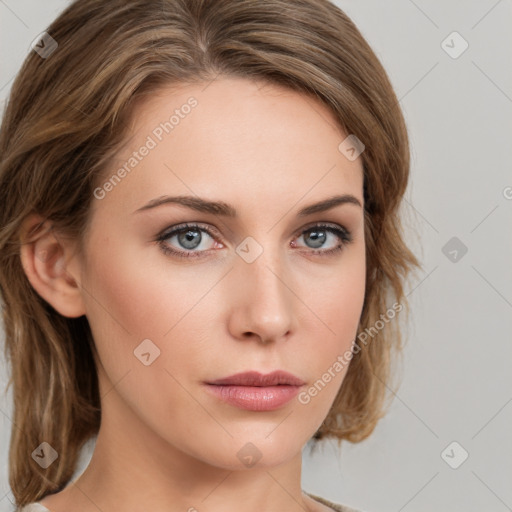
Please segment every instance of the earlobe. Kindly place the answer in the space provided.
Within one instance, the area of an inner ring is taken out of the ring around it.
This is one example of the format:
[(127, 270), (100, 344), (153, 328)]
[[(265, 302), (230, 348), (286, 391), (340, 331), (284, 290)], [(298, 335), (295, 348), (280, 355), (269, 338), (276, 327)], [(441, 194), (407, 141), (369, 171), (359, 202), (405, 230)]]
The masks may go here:
[(25, 221), (20, 238), (20, 255), (22, 266), (29, 281), (37, 293), (57, 311), (65, 317), (79, 317), (85, 314), (85, 309), (79, 279), (70, 273), (70, 268), (74, 263), (76, 268), (76, 257), (72, 252), (73, 248), (72, 244), (56, 234), (49, 222), (43, 222), (40, 216), (33, 216)]

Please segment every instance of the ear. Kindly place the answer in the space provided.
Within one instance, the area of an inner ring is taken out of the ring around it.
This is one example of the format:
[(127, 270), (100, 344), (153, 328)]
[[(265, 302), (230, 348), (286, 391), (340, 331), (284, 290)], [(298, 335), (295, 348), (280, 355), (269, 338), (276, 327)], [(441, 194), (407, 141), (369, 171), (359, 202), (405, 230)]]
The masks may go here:
[(82, 296), (79, 278), (81, 266), (74, 249), (75, 244), (56, 233), (50, 223), (37, 215), (32, 215), (23, 222), (20, 238), (20, 252), (21, 262), (26, 275), (35, 291), (58, 312), (65, 317), (79, 317), (85, 314), (85, 307)]

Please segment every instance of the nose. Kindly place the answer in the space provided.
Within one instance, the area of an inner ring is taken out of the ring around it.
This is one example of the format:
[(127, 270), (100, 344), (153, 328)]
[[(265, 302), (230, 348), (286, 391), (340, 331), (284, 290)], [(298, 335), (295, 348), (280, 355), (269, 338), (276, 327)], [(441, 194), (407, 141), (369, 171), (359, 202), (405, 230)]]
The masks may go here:
[(240, 256), (235, 261), (235, 267), (231, 273), (229, 330), (233, 337), (240, 340), (247, 340), (254, 339), (262, 343), (287, 339), (293, 331), (295, 318), (293, 309), (297, 299), (293, 291), (289, 271), (284, 263), (284, 258), (279, 258), (278, 250), (265, 249), (255, 260), (249, 263)]

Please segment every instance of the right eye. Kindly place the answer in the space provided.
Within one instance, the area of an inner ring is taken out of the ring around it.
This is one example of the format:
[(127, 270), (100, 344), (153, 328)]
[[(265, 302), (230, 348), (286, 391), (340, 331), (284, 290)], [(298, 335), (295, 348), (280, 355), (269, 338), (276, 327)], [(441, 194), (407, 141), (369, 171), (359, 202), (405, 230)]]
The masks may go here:
[[(199, 250), (195, 250), (202, 245), (206, 237), (216, 240), (216, 238), (211, 230), (197, 224), (182, 224), (166, 230), (158, 236), (157, 240), (162, 251), (166, 254), (185, 258), (196, 257), (201, 257), (202, 253), (209, 252), (210, 249)], [(180, 245), (180, 248), (170, 245), (168, 241), (176, 237), (176, 243)]]

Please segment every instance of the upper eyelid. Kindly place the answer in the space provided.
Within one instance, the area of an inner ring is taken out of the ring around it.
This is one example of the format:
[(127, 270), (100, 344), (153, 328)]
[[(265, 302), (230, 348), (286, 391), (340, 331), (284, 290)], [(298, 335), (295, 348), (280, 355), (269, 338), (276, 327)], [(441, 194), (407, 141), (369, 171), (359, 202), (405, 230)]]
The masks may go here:
[[(189, 228), (200, 228), (206, 230), (204, 231), (215, 233), (220, 235), (220, 231), (216, 227), (200, 222), (185, 222), (183, 223), (170, 226), (161, 231), (160, 236), (170, 236), (170, 234)], [(293, 232), (294, 235), (301, 234), (305, 231), (318, 226), (322, 226), (339, 228), (347, 232), (351, 231), (343, 225), (335, 222), (325, 221), (317, 221), (309, 223)]]
[(183, 230), (195, 228), (196, 229), (200, 228), (200, 229), (205, 231), (209, 234), (211, 232), (216, 234), (220, 233), (218, 229), (206, 224), (187, 222), (189, 223), (178, 224), (164, 229), (158, 237), (159, 238), (168, 237), (174, 234)]

